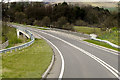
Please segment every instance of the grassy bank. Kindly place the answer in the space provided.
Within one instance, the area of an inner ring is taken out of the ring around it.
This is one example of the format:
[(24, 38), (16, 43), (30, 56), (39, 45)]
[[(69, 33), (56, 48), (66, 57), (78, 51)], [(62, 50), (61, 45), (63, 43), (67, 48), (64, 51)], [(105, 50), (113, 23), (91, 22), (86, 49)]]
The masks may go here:
[(118, 42), (119, 38), (118, 40), (119, 36), (118, 33), (119, 35), (118, 30), (112, 30), (111, 28), (111, 31), (101, 31), (101, 29), (99, 28), (86, 27), (82, 26), (74, 26), (75, 31), (86, 34), (93, 34), (93, 33), (98, 35), (98, 38), (103, 40), (107, 40), (117, 45), (119, 45)]
[(107, 40), (117, 45), (120, 45), (119, 42), (119, 37), (120, 39), (119, 34), (117, 30), (114, 30), (110, 32), (108, 31), (104, 32), (98, 35), (98, 39), (99, 38), (103, 40)]
[(21, 43), (22, 41), (22, 40), (17, 38), (17, 33), (15, 28), (7, 26), (7, 24), (5, 23), (3, 23), (2, 28), (2, 40), (3, 44), (6, 40), (9, 40), (9, 45), (16, 44), (17, 43)]
[(106, 43), (97, 41), (95, 40), (83, 40), (97, 45), (98, 45), (108, 48), (118, 51), (118, 49), (113, 47)]
[(16, 28), (10, 27), (6, 25), (8, 24), (4, 23), (3, 22), (2, 29), (2, 43), (3, 43), (8, 40), (9, 40), (9, 46), (7, 48), (11, 47), (22, 44), (29, 41), (31, 40), (24, 37), (21, 35), (20, 34), (20, 38), (17, 38), (17, 33)]
[(29, 47), (26, 48), (19, 51), (14, 52), (5, 54), (2, 55), (3, 74), (3, 78), (41, 78), (42, 75), (49, 65), (50, 64), (53, 53), (52, 49), (50, 47), (43, 39), (39, 39), (35, 40), (34, 44), (33, 44)]

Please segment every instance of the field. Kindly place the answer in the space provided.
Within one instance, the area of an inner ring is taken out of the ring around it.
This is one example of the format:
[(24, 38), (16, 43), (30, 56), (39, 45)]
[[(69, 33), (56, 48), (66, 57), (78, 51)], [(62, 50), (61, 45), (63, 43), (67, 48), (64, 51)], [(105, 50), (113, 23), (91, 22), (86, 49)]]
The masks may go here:
[(41, 78), (42, 75), (45, 71), (49, 65), (51, 61), (53, 53), (53, 52), (49, 45), (42, 39), (36, 39), (34, 43), (34, 44), (31, 45), (31, 46), (21, 50), (15, 52), (13, 51), (12, 53), (8, 53), (4, 54), (3, 52), (2, 59), (2, 67), (3, 73), (2, 77), (5, 78)]

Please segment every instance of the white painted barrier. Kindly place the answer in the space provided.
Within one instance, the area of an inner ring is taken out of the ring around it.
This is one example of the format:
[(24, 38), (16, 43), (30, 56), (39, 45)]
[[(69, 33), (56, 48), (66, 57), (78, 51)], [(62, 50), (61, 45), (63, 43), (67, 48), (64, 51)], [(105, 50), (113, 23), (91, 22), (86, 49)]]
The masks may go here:
[(112, 46), (112, 47), (119, 48), (120, 48), (120, 46), (117, 45), (110, 42), (106, 40), (97, 39), (96, 37), (98, 36), (94, 34), (90, 34), (91, 38), (92, 39), (97, 41), (104, 42)]

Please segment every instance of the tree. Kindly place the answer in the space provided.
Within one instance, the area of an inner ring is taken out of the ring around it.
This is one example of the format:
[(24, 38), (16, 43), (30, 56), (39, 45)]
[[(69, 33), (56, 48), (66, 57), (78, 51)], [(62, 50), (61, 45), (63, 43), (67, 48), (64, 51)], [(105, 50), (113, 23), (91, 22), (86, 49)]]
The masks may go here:
[(23, 22), (23, 18), (24, 20), (26, 16), (23, 12), (16, 12), (15, 15), (15, 21), (19, 23), (22, 23)]
[(50, 18), (47, 16), (43, 18), (42, 21), (43, 26), (50, 26)]
[(43, 26), (41, 22), (42, 21), (36, 20), (33, 22), (33, 25), (38, 26)]
[(80, 8), (81, 7), (75, 6), (77, 7), (73, 7), (74, 17), (77, 19), (84, 19), (84, 18), (86, 14), (85, 10)]
[(29, 18), (28, 20), (27, 18), (26, 24), (29, 25), (33, 25), (33, 23), (35, 19), (33, 18)]
[(117, 19), (112, 18), (114, 17), (108, 17), (103, 23), (107, 29), (108, 28), (117, 27), (118, 25), (118, 23)]
[(63, 28), (63, 24), (64, 26), (68, 21), (67, 22), (66, 17), (62, 17), (58, 19), (57, 24), (58, 28), (62, 29)]
[(93, 10), (94, 9), (89, 9), (85, 18), (86, 21), (90, 24), (98, 24), (99, 22), (99, 17), (97, 16), (99, 16), (97, 11)]
[(72, 24), (68, 23), (67, 22), (64, 26), (63, 24), (63, 29), (68, 30), (72, 30), (73, 32), (74, 29)]
[[(43, 26), (48, 26), (52, 25), (54, 27), (60, 28), (62, 29), (64, 24), (65, 26), (67, 22), (68, 23), (77, 25), (82, 26), (89, 24), (88, 25), (94, 26), (94, 24), (98, 25), (96, 27), (100, 25), (101, 24), (105, 26), (103, 27), (107, 27), (110, 28), (116, 26), (117, 22), (118, 12), (113, 14), (114, 13), (110, 13), (107, 9), (96, 7), (91, 6), (87, 6), (83, 7), (75, 6), (70, 5), (65, 2), (57, 4), (54, 5), (56, 6), (51, 5), (47, 5), (47, 6), (43, 3), (16, 3), (12, 2), (14, 3), (3, 3), (2, 9), (3, 15), (2, 17), (4, 21), (19, 22), (19, 23), (32, 24)], [(113, 18), (108, 18), (111, 17)]]
[(63, 6), (68, 6), (67, 2), (63, 2), (62, 5)]
[(75, 23), (75, 25), (80, 26), (86, 26), (87, 24), (85, 21), (81, 20), (77, 20)]

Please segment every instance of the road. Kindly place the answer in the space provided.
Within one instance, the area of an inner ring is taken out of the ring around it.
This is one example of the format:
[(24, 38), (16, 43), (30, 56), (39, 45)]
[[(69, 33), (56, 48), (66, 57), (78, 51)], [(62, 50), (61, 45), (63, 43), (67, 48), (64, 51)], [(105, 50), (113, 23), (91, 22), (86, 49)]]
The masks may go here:
[(61, 73), (60, 71), (61, 78), (119, 78), (118, 73), (119, 75), (118, 68), (118, 53), (114, 51), (110, 51), (106, 49), (103, 49), (99, 47), (97, 47), (82, 40), (85, 38), (81, 37), (78, 37), (64, 33), (56, 31), (51, 30), (47, 30), (43, 31), (38, 29), (32, 28), (27, 27), (26, 29), (27, 29), (34, 32), (39, 35), (43, 37), (47, 40), (51, 42), (54, 46), (56, 46), (60, 53), (61, 53), (61, 57), (63, 57), (63, 59), (60, 59), (64, 61), (63, 63), (62, 61)]

